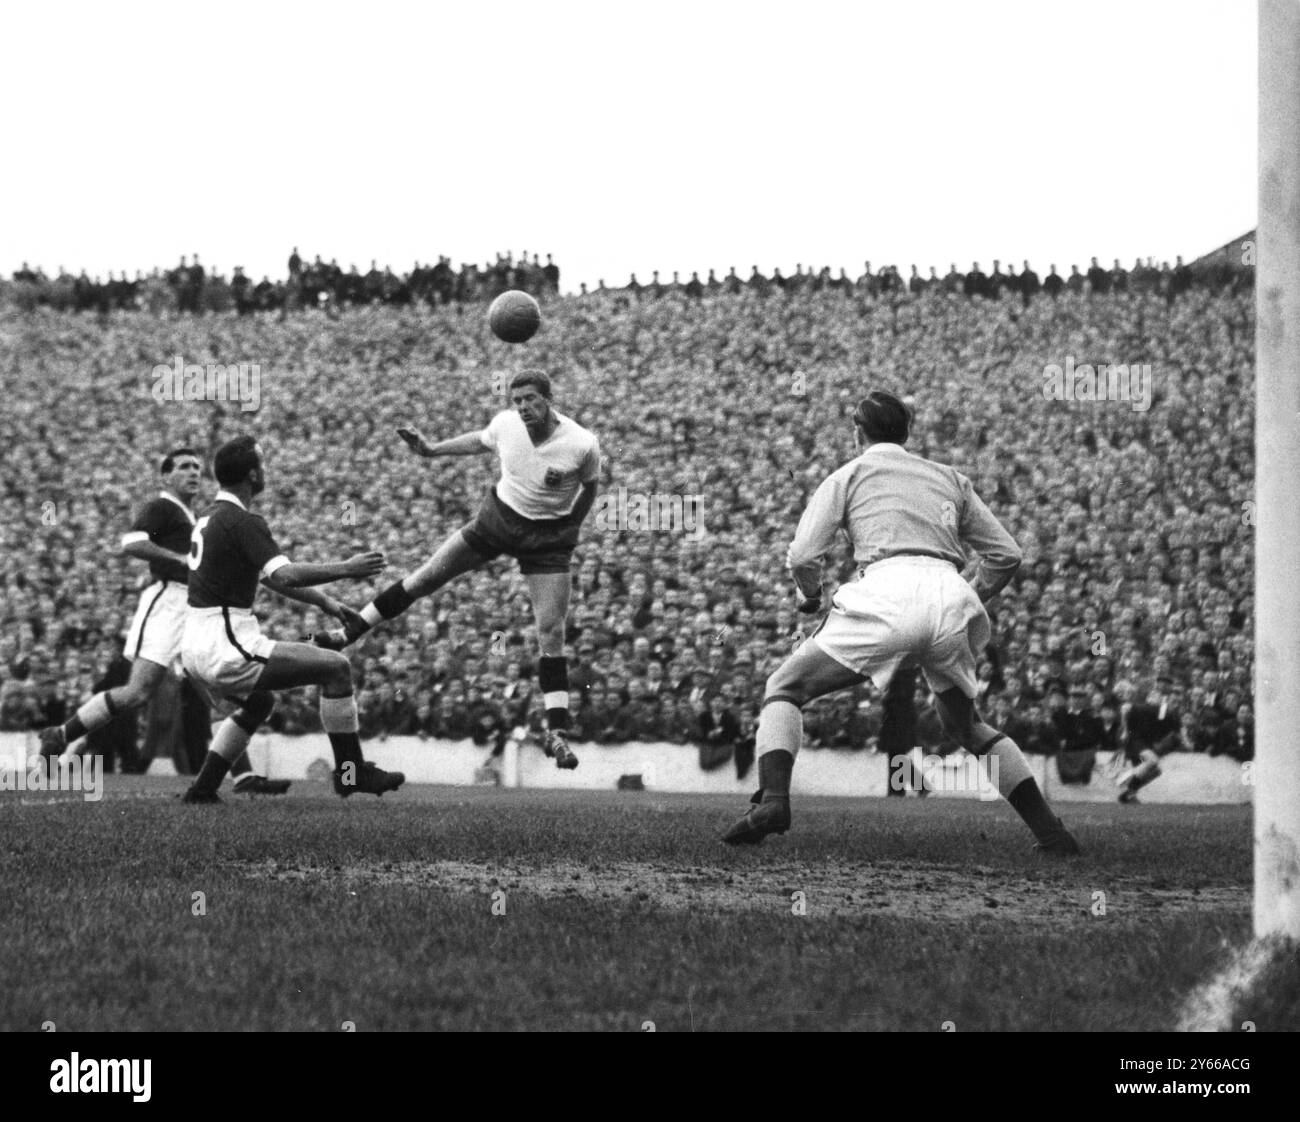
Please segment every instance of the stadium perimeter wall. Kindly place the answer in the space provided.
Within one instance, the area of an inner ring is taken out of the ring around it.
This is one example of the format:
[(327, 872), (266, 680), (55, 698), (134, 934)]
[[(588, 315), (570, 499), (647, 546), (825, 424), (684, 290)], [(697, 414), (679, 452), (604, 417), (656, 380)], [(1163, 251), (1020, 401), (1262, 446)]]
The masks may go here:
[[(576, 771), (559, 771), (531, 741), (497, 761), (507, 785), (527, 788), (616, 789), (621, 777), (639, 775), (647, 791), (731, 794), (746, 799), (756, 787), (756, 769), (741, 781), (730, 764), (709, 773), (701, 770), (695, 748), (676, 744), (574, 745), (582, 763)], [(1177, 753), (1162, 758), (1163, 775), (1142, 791), (1142, 802), (1186, 804), (1247, 803), (1252, 802), (1251, 770), (1229, 758)], [(480, 784), (488, 750), (467, 740), (456, 742), (396, 737), (365, 742), (366, 757), (385, 768), (404, 771), (409, 782), (456, 785)], [(821, 749), (801, 752), (793, 783), (794, 794), (872, 797), (886, 795), (890, 769), (883, 754)], [(328, 742), (322, 734), (293, 736), (259, 734), (249, 748), (255, 768), (269, 776), (298, 780), (327, 777), (333, 762)], [(1089, 785), (1062, 785), (1054, 758), (1028, 756), (1033, 773), (1050, 798), (1057, 801), (1113, 801), (1117, 796), (1110, 754), (1100, 753)], [(936, 797), (996, 798), (972, 758), (960, 753), (926, 770)], [(19, 753), (35, 754), (38, 747), (33, 733), (0, 733), (0, 768), (11, 768)], [(175, 774), (171, 760), (154, 760), (151, 774)]]

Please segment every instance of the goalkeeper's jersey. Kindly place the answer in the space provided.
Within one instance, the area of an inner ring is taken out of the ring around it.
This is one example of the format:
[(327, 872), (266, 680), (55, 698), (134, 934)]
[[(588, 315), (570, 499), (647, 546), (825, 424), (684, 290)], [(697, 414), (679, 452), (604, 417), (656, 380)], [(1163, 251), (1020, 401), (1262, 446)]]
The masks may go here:
[(830, 475), (817, 489), (802, 517), (786, 560), (805, 594), (814, 596), (820, 587), (820, 560), (829, 550), (838, 531), (846, 531), (852, 544), (854, 558), (860, 567), (900, 554), (939, 557), (961, 570), (966, 565), (968, 544), (981, 558), (981, 569), (972, 582), (984, 600), (998, 591), (1014, 576), (1022, 556), (1019, 546), (974, 491), (969, 479), (957, 470), (910, 454), (899, 444), (877, 443)]

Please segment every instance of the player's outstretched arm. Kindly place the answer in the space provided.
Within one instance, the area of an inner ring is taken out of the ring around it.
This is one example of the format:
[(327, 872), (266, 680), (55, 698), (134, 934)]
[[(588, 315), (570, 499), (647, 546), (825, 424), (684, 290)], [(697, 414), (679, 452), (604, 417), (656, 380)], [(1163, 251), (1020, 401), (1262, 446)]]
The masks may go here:
[(364, 579), (374, 576), (383, 571), (387, 563), (383, 553), (378, 550), (357, 554), (345, 561), (325, 563), (297, 563), (291, 562), (279, 566), (262, 581), (275, 591), (282, 592), (286, 589), (300, 589), (344, 579)]
[(419, 455), (426, 458), (485, 454), (493, 450), (483, 443), (480, 432), (476, 431), (431, 444), (416, 430), (404, 427), (397, 429), (397, 433), (408, 446)]
[(278, 587), (272, 578), (263, 578), (262, 583), (279, 595), (287, 599), (311, 605), (319, 608), (331, 617), (345, 623), (351, 611), (334, 598), (323, 592), (313, 588), (298, 588)]

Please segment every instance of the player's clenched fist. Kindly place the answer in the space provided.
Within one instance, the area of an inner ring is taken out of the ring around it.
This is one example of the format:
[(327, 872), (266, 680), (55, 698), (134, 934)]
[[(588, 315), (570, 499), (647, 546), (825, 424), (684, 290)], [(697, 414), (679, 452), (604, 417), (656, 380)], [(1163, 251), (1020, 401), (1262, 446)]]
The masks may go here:
[(408, 446), (420, 456), (427, 457), (432, 456), (432, 450), (421, 434), (413, 429), (402, 427), (397, 429), (397, 433)]
[(376, 575), (384, 570), (387, 564), (385, 556), (381, 551), (374, 550), (357, 554), (345, 561), (348, 576), (355, 579), (360, 579)]

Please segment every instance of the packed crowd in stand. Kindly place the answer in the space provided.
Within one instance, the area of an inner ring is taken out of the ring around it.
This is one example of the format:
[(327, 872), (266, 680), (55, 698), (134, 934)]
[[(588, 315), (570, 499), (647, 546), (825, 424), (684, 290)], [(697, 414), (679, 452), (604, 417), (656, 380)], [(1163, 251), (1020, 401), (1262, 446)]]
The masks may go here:
[(124, 272), (104, 278), (68, 274), (60, 267), (53, 278), (25, 263), (13, 273), (12, 300), (26, 308), (45, 307), (66, 311), (107, 313), (121, 310), (174, 311), (193, 314), (235, 312), (243, 315), (276, 310), (283, 314), (319, 307), (332, 312), (342, 307), (378, 304), (394, 306), (463, 304), (491, 298), (508, 289), (521, 289), (542, 298), (559, 295), (559, 270), (548, 253), (544, 264), (538, 255), (502, 253), (490, 265), (464, 264), (457, 270), (444, 255), (434, 264), (415, 263), (410, 271), (399, 275), (386, 265), (382, 270), (374, 260), (364, 273), (354, 264), (345, 272), (336, 259), (304, 261), (295, 247), (288, 260), (286, 278), (274, 282), (267, 276), (255, 282), (237, 265), (230, 276), (204, 265), (199, 255), (183, 256), (175, 268), (138, 272), (132, 280)]
[[(1109, 748), (1121, 743), (1129, 704), (1157, 696), (1171, 748), (1248, 758), (1252, 750), (1253, 298), (1234, 273), (1213, 278), (1166, 267), (1085, 271), (1030, 291), (1025, 270), (903, 279), (895, 269), (868, 270), (857, 281), (800, 268), (792, 276), (638, 284), (559, 297), (558, 279), (533, 257), (525, 270), (503, 256), (472, 298), (524, 286), (547, 298), (544, 330), (523, 349), (492, 341), (480, 311), (460, 303), (464, 271), (396, 278), (410, 297), (392, 301), (362, 275), (361, 300), (351, 298), (312, 264), (277, 287), (302, 314), (150, 315), (97, 305), (102, 316), (61, 315), (70, 304), (32, 294), (64, 283), (22, 277), (0, 292), (5, 470), (0, 502), (0, 729), (31, 728), (62, 720), (116, 659), (145, 574), (118, 550), (136, 508), (157, 490), (157, 460), (175, 445), (207, 450), (240, 430), (257, 432), (266, 452), (269, 486), (258, 502), (283, 547), (296, 560), (322, 560), (372, 545), (388, 551), (392, 574), (407, 571), (475, 511), (497, 468), (491, 459), (417, 460), (395, 435), (400, 424), (439, 438), (478, 429), (507, 404), (501, 372), (533, 365), (552, 374), (558, 408), (595, 432), (603, 443), (602, 496), (579, 545), (569, 645), (574, 741), (665, 740), (698, 746), (702, 766), (747, 765), (764, 680), (812, 624), (795, 613), (782, 558), (812, 488), (853, 453), (850, 413), (869, 385), (911, 396), (917, 412), (910, 449), (964, 471), (1026, 551), (1021, 573), (993, 604), (994, 641), (981, 668), (981, 707), (1031, 753), (1073, 748), (1079, 713), (1097, 717)], [(515, 726), (540, 727), (527, 591), (512, 562), (462, 577), (355, 647), (363, 737), (410, 734), (498, 745)], [(186, 363), (258, 364), (260, 408), (244, 412), (236, 402), (158, 400), (152, 370), (180, 355)], [(1149, 408), (1128, 400), (1057, 400), (1044, 393), (1044, 368), (1065, 363), (1150, 365)], [(805, 722), (810, 746), (872, 747), (881, 724), (878, 692), (866, 686), (811, 705)], [(269, 634), (297, 638), (317, 627), (311, 610), (262, 592), (258, 611)], [(303, 690), (282, 700), (271, 725), (290, 734), (318, 729), (314, 700)], [(944, 748), (932, 711), (923, 707), (920, 732), (927, 747)], [(853, 573), (849, 557), (827, 564), (829, 586)], [(205, 309), (210, 273), (183, 307)], [(357, 605), (380, 588), (338, 586)]]
[[(415, 262), (410, 272), (399, 274), (373, 261), (364, 273), (354, 264), (345, 272), (336, 259), (305, 261), (294, 247), (284, 279), (254, 281), (237, 265), (230, 277), (203, 264), (198, 254), (182, 257), (176, 267), (101, 278), (58, 270), (52, 278), (25, 262), (14, 273), (10, 299), (22, 307), (104, 313), (116, 310), (253, 313), (380, 304), (442, 306), (488, 300), (512, 288), (544, 298), (560, 294), (560, 272), (551, 255), (500, 253), (491, 264), (464, 263), (457, 268), (443, 255), (434, 265)], [(944, 276), (932, 265), (926, 277), (915, 264), (906, 279), (894, 264), (874, 268), (868, 259), (855, 279), (844, 270), (798, 266), (787, 276), (779, 267), (765, 275), (756, 264), (745, 277), (733, 267), (720, 279), (712, 268), (703, 280), (695, 271), (684, 282), (677, 271), (665, 282), (657, 270), (644, 282), (634, 273), (622, 288), (581, 283), (576, 294), (622, 292), (642, 300), (679, 294), (696, 300), (714, 294), (828, 292), (874, 299), (931, 292), (997, 300), (1007, 293), (1027, 304), (1040, 295), (1055, 299), (1065, 294), (1158, 293), (1170, 301), (1195, 287), (1239, 291), (1251, 284), (1252, 269), (1225, 260), (1193, 267), (1178, 257), (1173, 265), (1138, 259), (1126, 270), (1117, 258), (1109, 268), (1094, 258), (1085, 270), (1074, 264), (1064, 277), (1053, 263), (1042, 277), (1025, 260), (1020, 267), (995, 260), (987, 274), (976, 261), (967, 272), (952, 264)]]

